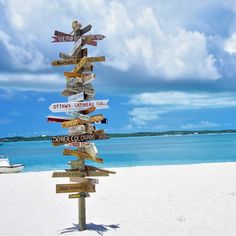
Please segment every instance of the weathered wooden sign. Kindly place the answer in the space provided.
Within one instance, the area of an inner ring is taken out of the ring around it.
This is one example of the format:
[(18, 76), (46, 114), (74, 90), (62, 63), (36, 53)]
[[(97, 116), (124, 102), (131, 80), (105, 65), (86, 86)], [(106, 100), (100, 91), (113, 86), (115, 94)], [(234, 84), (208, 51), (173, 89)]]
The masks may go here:
[(79, 63), (82, 59), (80, 58), (74, 58), (70, 59), (66, 59), (56, 60), (51, 62), (51, 65), (56, 66), (70, 65)]
[(90, 194), (86, 193), (82, 193), (84, 192), (76, 194), (69, 194), (69, 199), (82, 198), (90, 197)]
[(79, 158), (93, 161), (99, 163), (103, 163), (103, 159), (98, 157), (92, 157), (91, 155), (84, 152), (82, 152), (78, 150), (76, 150), (64, 149), (63, 154), (64, 155), (68, 156), (69, 155), (74, 156)]
[(93, 101), (83, 102), (79, 102), (61, 103), (54, 103), (50, 105), (49, 109), (53, 112), (64, 112), (78, 110), (82, 110), (86, 109), (90, 107), (94, 107), (97, 109), (102, 109), (109, 108), (108, 105), (107, 106), (109, 100), (97, 100)]
[(75, 161), (70, 161), (69, 164), (71, 165), (71, 169), (74, 170), (74, 169), (79, 170), (85, 170), (84, 161), (82, 160), (77, 160)]
[(67, 121), (62, 123), (62, 127), (65, 128), (74, 127), (72, 126), (82, 125), (88, 123), (92, 123), (99, 122), (103, 120), (104, 120), (104, 116), (101, 114), (97, 115), (95, 115), (90, 117), (89, 120), (83, 120), (80, 118), (73, 120)]
[(72, 170), (68, 170), (64, 172), (54, 172), (52, 176), (53, 178), (57, 178), (74, 177), (93, 177), (97, 176), (98, 177), (109, 176), (109, 173), (101, 171), (93, 170), (95, 171), (86, 171), (88, 170), (84, 171), (74, 170), (70, 169)]
[(68, 77), (69, 78), (82, 77), (82, 78), (87, 76), (91, 74), (84, 74), (86, 73), (81, 74), (83, 73), (71, 72), (64, 72), (64, 76)]
[[(58, 31), (54, 31), (57, 32), (57, 35), (52, 36), (53, 40), (52, 43), (61, 42), (70, 42), (77, 41), (79, 38), (79, 36), (77, 36), (65, 33)], [(92, 40), (94, 41), (95, 40), (102, 40), (106, 37), (104, 35), (100, 34), (96, 35), (92, 35), (80, 36), (83, 38), (88, 37)]]
[(91, 62), (100, 62), (105, 61), (105, 57), (103, 56), (99, 56), (101, 57), (84, 57), (80, 60), (82, 61), (79, 61), (74, 70), (79, 71), (84, 65), (85, 64)]
[(78, 142), (92, 140), (109, 139), (109, 135), (105, 134), (83, 134), (79, 135), (72, 135), (66, 136), (68, 135), (60, 136), (52, 136), (52, 144), (55, 146), (63, 145), (64, 144), (74, 142)]
[(95, 185), (90, 183), (84, 183), (82, 184), (57, 184), (56, 187), (56, 193), (62, 193), (79, 192), (95, 192)]

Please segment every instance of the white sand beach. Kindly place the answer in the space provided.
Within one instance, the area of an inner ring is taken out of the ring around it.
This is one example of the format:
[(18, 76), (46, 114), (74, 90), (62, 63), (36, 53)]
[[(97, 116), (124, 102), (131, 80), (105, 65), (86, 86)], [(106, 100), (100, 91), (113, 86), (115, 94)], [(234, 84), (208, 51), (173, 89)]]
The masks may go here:
[(87, 230), (79, 233), (77, 228), (78, 218), (78, 199), (68, 199), (68, 194), (55, 194), (55, 183), (69, 183), (66, 178), (51, 178), (52, 172), (41, 172), (0, 175), (0, 184), (1, 188), (0, 199), (0, 235), (25, 235), (85, 235), (146, 235), (205, 235), (209, 236), (236, 235), (236, 163), (221, 163), (217, 164), (205, 164), (193, 165), (115, 168), (118, 174), (107, 177), (100, 177), (100, 183), (96, 187), (96, 193), (91, 193), (91, 197), (86, 199), (87, 219)]

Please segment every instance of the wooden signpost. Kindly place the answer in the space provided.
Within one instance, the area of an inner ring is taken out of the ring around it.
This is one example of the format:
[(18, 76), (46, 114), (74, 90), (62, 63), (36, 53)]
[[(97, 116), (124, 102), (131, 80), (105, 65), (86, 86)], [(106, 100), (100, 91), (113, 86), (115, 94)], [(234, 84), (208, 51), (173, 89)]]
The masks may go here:
[[(52, 136), (52, 145), (57, 146), (64, 145), (68, 147), (63, 150), (63, 155), (68, 156), (72, 156), (77, 159), (69, 161), (70, 168), (62, 172), (54, 172), (52, 178), (67, 178), (72, 183), (56, 184), (56, 193), (69, 193), (69, 199), (78, 199), (78, 207), (79, 213), (78, 220), (80, 232), (86, 229), (86, 212), (85, 199), (92, 193), (96, 191), (95, 187), (100, 181), (90, 177), (105, 177), (116, 172), (84, 164), (88, 160), (99, 163), (103, 163), (103, 159), (99, 157), (98, 151), (94, 143), (90, 143), (91, 140), (108, 139), (109, 135), (105, 134), (103, 129), (97, 130), (94, 124), (102, 123), (105, 124), (109, 121), (101, 114), (89, 115), (99, 109), (108, 108), (108, 100), (93, 100), (96, 94), (92, 84), (95, 78), (95, 74), (90, 73), (93, 69), (93, 63), (105, 61), (105, 56), (88, 57), (88, 49), (82, 47), (85, 45), (97, 46), (97, 41), (102, 40), (106, 37), (101, 34), (94, 34), (85, 35), (91, 30), (92, 26), (88, 24), (85, 28), (77, 21), (72, 21), (72, 33), (66, 33), (55, 30), (52, 43), (65, 42), (74, 42), (74, 46), (70, 54), (59, 52), (60, 59), (55, 60), (50, 64), (53, 66), (74, 66), (67, 72), (63, 72), (66, 79), (66, 87), (60, 94), (68, 97), (68, 102), (54, 103), (50, 105), (49, 109), (53, 112), (64, 112), (69, 116), (48, 116), (47, 119), (50, 122), (57, 122), (61, 123), (62, 127), (68, 129), (68, 135)], [(70, 146), (77, 149), (71, 150)]]

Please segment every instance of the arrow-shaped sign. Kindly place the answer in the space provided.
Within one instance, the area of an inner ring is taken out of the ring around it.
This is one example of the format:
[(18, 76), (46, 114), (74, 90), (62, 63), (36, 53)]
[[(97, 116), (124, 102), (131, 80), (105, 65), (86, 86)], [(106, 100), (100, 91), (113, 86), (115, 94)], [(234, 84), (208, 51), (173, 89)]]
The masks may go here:
[(83, 66), (85, 64), (91, 62), (89, 63), (94, 62), (98, 62), (105, 61), (105, 56), (102, 56), (98, 57), (83, 57), (81, 60), (76, 66), (74, 70), (79, 71)]
[(73, 111), (77, 110), (77, 111), (81, 110), (85, 110), (85, 109), (90, 107), (94, 107), (97, 109), (102, 109), (109, 108), (107, 104), (109, 100), (94, 100), (96, 101), (79, 102), (61, 103), (54, 103), (50, 105), (49, 109), (53, 112), (64, 112)]

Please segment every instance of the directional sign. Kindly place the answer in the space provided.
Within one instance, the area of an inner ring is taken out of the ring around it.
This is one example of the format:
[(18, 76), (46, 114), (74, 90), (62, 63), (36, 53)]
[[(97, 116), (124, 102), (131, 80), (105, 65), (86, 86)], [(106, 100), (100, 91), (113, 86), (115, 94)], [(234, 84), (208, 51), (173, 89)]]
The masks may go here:
[(107, 104), (109, 100), (93, 100), (95, 101), (79, 102), (61, 103), (54, 103), (50, 105), (49, 109), (53, 112), (64, 112), (73, 111), (78, 110), (76, 111), (84, 110), (90, 107), (94, 107), (97, 109), (102, 109), (109, 108)]
[(86, 193), (80, 193), (78, 194), (69, 194), (69, 199), (81, 198), (82, 197), (83, 198), (90, 197), (90, 194)]
[(116, 172), (114, 171), (107, 170), (99, 168), (92, 166), (86, 165), (85, 168), (87, 171), (98, 171), (105, 172), (111, 174), (116, 174)]
[(68, 102), (74, 102), (83, 101), (84, 99), (84, 93), (82, 92), (74, 95), (72, 95), (68, 97)]
[(70, 170), (66, 170), (66, 172), (53, 172), (52, 178), (53, 176), (53, 178), (57, 178), (74, 177), (82, 177), (91, 176), (91, 177), (98, 176), (96, 177), (101, 176), (109, 176), (109, 173), (95, 170), (96, 171), (89, 171), (85, 170), (87, 171)]
[(73, 78), (67, 77), (67, 87), (71, 87), (78, 86), (80, 84), (84, 84), (84, 85), (92, 82), (95, 78), (95, 74), (89, 74), (89, 75), (82, 77), (77, 77)]
[(94, 158), (90, 155), (84, 152), (82, 152), (78, 150), (76, 150), (64, 149), (63, 154), (64, 155), (68, 156), (69, 155), (70, 155), (81, 158), (82, 159), (90, 160), (98, 163), (103, 163), (103, 159), (98, 157), (94, 157)]
[(98, 135), (90, 134), (80, 134), (82, 135), (78, 135), (60, 136), (52, 136), (52, 144), (55, 146), (63, 145), (64, 144), (74, 142), (78, 142), (92, 140), (109, 139), (109, 135), (105, 134), (96, 134)]
[(64, 72), (64, 76), (71, 78), (78, 77), (82, 77), (82, 78), (87, 76), (91, 74), (84, 74), (86, 73), (81, 74), (83, 73), (69, 72)]
[(70, 146), (69, 147), (71, 146), (74, 147), (83, 148), (90, 144), (89, 142), (74, 142), (70, 143), (64, 145), (66, 146)]
[(68, 121), (74, 119), (72, 117), (68, 117), (56, 116), (47, 116), (47, 121), (50, 122), (61, 122)]
[(88, 123), (92, 123), (101, 121), (105, 118), (104, 117), (102, 114), (98, 114), (100, 115), (91, 116), (89, 120), (83, 120), (80, 118), (73, 120), (72, 120), (68, 122), (67, 121), (62, 123), (62, 127), (65, 128), (67, 128), (75, 126), (84, 124)]
[(51, 65), (55, 66), (59, 66), (68, 65), (80, 63), (79, 62), (83, 59), (79, 58), (71, 58), (73, 59), (68, 59), (56, 60), (51, 62)]
[(90, 183), (85, 183), (87, 184), (57, 184), (56, 187), (56, 193), (62, 193), (79, 192), (95, 192), (95, 185), (94, 185)]
[(83, 57), (81, 60), (76, 66), (74, 70), (78, 71), (82, 68), (85, 63), (92, 62), (98, 62), (105, 61), (105, 57), (103, 56), (99, 56), (101, 57)]
[[(57, 34), (53, 36), (52, 37), (54, 41), (52, 41), (52, 43), (59, 42), (70, 42), (77, 41), (79, 38), (79, 36), (72, 35), (58, 31), (54, 31), (58, 33)], [(88, 37), (92, 40), (94, 41), (95, 40), (102, 40), (106, 37), (104, 35), (100, 34), (98, 35), (83, 35), (82, 38)]]

